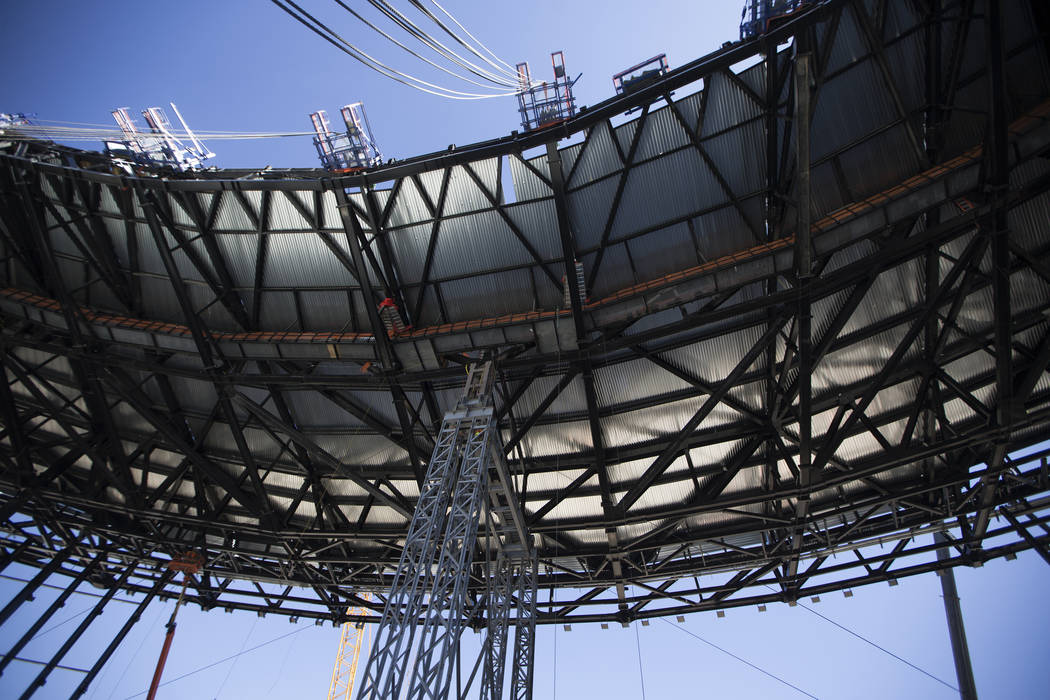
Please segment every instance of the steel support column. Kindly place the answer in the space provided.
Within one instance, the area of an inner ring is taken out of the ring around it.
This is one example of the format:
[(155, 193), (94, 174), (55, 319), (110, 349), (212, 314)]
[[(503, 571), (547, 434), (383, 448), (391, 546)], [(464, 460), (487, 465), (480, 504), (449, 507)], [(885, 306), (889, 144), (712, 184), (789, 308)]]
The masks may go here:
[(808, 516), (810, 493), (819, 477), (819, 468), (815, 469), (812, 463), (812, 319), (809, 286), (812, 275), (810, 158), (810, 78), (811, 54), (801, 53), (795, 57), (795, 83), (794, 87), (798, 209), (795, 258), (795, 269), (798, 294), (797, 321), (797, 346), (799, 391), (798, 400), (799, 462), (798, 484), (800, 493), (797, 498), (791, 539), (792, 555), (786, 571), (788, 587), (797, 588), (792, 580), (797, 575), (798, 557), (805, 534), (804, 522)]
[[(959, 688), (960, 696), (963, 700), (977, 700), (977, 695), (959, 600), (952, 568), (948, 567), (938, 573), (940, 578), (946, 614)], [(949, 541), (942, 531), (934, 534), (935, 542), (943, 546), (937, 550), (938, 561), (943, 561), (949, 558), (949, 554), (945, 551)]]
[[(1000, 432), (988, 461), (993, 471), (1001, 466), (1005, 458), (1009, 429), (1017, 417), (1013, 399), (1013, 364), (1012, 351), (1009, 231), (1006, 201), (1009, 188), (1009, 132), (1006, 112), (1007, 100), (1004, 47), (1002, 41), (1002, 8), (999, 0), (989, 0), (986, 12), (988, 63), (988, 127), (985, 151), (987, 155), (987, 177), (985, 185), (993, 208), (989, 218), (992, 276), (996, 393), (995, 425)], [(981, 507), (973, 530), (979, 542), (986, 533), (993, 506), (998, 478), (984, 480)]]

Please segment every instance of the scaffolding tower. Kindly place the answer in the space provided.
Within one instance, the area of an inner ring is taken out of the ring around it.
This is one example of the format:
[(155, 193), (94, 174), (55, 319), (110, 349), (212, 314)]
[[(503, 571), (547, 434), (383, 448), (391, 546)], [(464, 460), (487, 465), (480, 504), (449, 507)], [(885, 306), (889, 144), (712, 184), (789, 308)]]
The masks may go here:
[[(494, 700), (502, 696), (510, 612), (517, 609), (512, 678), (512, 697), (531, 698), (531, 674), (535, 631), (536, 553), (525, 527), (496, 426), (491, 396), (494, 371), (492, 361), (471, 365), (462, 398), (444, 418), (364, 674), (359, 699), (399, 698), (407, 687), (407, 699), (446, 699), (459, 653), (459, 638), (468, 621), (485, 611), (487, 635), (478, 662), (483, 664), (482, 697)], [(484, 532), (486, 600), (468, 611), (467, 590), (480, 528)]]

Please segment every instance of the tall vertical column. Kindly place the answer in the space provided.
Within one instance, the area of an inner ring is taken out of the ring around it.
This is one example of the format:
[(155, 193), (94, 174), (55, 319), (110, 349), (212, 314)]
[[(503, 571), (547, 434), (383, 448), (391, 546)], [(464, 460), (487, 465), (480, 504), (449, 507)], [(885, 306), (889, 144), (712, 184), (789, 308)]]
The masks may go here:
[[(977, 700), (977, 696), (960, 604), (953, 571), (950, 567), (939, 572), (947, 621), (961, 700)], [(943, 532), (936, 532), (934, 538), (936, 543), (944, 546), (937, 550), (938, 560), (943, 561), (950, 558), (945, 549), (949, 541)]]
[[(495, 426), (491, 397), (492, 363), (471, 365), (464, 394), (455, 408), (446, 415), (427, 471), (405, 544), (362, 679), (359, 699), (399, 698), (406, 678), (410, 677), (407, 698), (446, 698), (458, 655), (459, 638), (465, 623), (465, 610), (471, 565), (492, 456)], [(409, 675), (409, 662), (413, 655), (417, 659)]]

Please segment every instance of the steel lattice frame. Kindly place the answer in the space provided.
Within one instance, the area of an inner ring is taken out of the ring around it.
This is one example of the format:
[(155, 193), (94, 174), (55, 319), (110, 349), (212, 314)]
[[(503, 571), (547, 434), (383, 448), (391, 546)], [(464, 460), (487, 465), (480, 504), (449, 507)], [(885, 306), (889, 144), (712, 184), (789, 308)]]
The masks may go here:
[[(343, 622), (351, 605), (381, 612), (411, 542), (408, 523), (427, 502), (426, 468), (468, 361), (482, 349), (500, 355), (493, 416), (540, 564), (531, 575), (556, 597), (533, 599), (536, 623), (620, 621), (786, 600), (983, 561), (1031, 548), (1048, 558), (1046, 454), (1010, 458), (1047, 437), (1050, 418), (1048, 151), (1048, 12), (1039, 2), (833, 0), (809, 10), (760, 40), (733, 45), (678, 69), (644, 90), (596, 105), (553, 132), (529, 133), (400, 162), (359, 176), (334, 177), (315, 171), (113, 175), (96, 156), (43, 143), (0, 152), (1, 506), (4, 559), (40, 569), (12, 610), (49, 576), (96, 581), (153, 596), (173, 596), (165, 562), (184, 549), (200, 550), (209, 562), (186, 594), (199, 605)], [(810, 54), (810, 167), (796, 156), (796, 58)], [(388, 336), (377, 306), (393, 299), (410, 330)], [(812, 209), (798, 207), (806, 171), (812, 183)], [(470, 606), (485, 598), (481, 578), (471, 581)], [(924, 535), (950, 529), (949, 550)], [(505, 197), (504, 169), (512, 172), (515, 202)], [(623, 124), (618, 115), (634, 106), (641, 115)]]

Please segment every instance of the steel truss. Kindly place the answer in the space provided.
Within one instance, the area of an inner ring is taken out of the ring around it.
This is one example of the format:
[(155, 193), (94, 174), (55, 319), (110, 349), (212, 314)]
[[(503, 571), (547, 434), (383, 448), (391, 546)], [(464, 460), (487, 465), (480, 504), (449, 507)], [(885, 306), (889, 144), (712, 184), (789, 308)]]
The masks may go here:
[[(524, 659), (531, 653), (531, 624), (632, 620), (782, 601), (986, 561), (1030, 549), (1048, 560), (1046, 453), (1010, 459), (1050, 432), (1047, 231), (1041, 212), (1050, 198), (1046, 98), (1006, 78), (1045, 54), (1050, 18), (1042, 3), (1030, 3), (1035, 31), (1013, 44), (994, 40), (1018, 23), (978, 33), (978, 24), (1000, 21), (983, 0), (830, 0), (756, 41), (739, 44), (676, 70), (641, 91), (594, 106), (558, 129), (582, 141), (560, 150), (550, 133), (527, 134), (409, 160), (361, 176), (323, 178), (314, 170), (275, 176), (230, 170), (189, 180), (112, 177), (90, 154), (37, 143), (0, 157), (0, 512), (2, 559), (47, 571), (11, 602), (12, 610), (46, 580), (86, 581), (103, 569), (134, 593), (170, 595), (160, 578), (167, 558), (192, 546), (207, 552), (208, 567), (192, 584), (186, 599), (201, 606), (325, 621), (376, 620), (385, 598), (362, 601), (357, 592), (403, 591), (393, 612), (414, 644), (430, 644), (429, 679), (438, 680), (462, 623), (488, 627), (493, 670), (514, 626)], [(469, 532), (473, 500), (457, 501), (458, 537), (448, 549), (444, 590), (466, 594), (461, 623), (424, 615), (433, 569), (407, 577), (399, 561), (439, 562), (455, 491), (439, 493), (427, 474), (444, 453), (442, 479), (458, 479), (470, 428), (446, 433), (441, 420), (462, 383), (462, 357), (483, 347), (504, 349), (487, 429), (503, 441), (484, 448), (492, 468), (475, 474), (485, 527)], [(810, 173), (814, 198), (810, 259), (800, 265), (804, 162), (796, 156), (807, 96), (812, 119), (859, 73), (884, 93), (883, 120), (834, 144), (815, 128)], [(713, 204), (622, 232), (638, 178), (672, 158), (688, 156), (706, 167)], [(477, 214), (504, 227), (520, 258), (485, 263), (467, 273), (441, 269), (448, 226)], [(470, 279), (520, 273), (528, 278), (529, 311), (492, 319), (463, 318), (450, 299)], [(270, 280), (290, 220), (305, 249), (341, 272), (338, 287), (281, 287)], [(634, 276), (635, 255), (673, 226), (698, 252), (681, 281)], [(504, 461), (519, 475), (517, 537), (536, 546), (528, 566), (494, 543), (509, 541), (492, 494)], [(890, 134), (915, 166), (875, 185), (849, 171), (849, 162)], [(615, 424), (635, 412), (690, 406), (674, 428), (617, 441)], [(349, 325), (313, 332), (309, 294), (343, 294)], [(731, 218), (747, 244), (709, 254), (704, 245), (722, 240), (696, 223), (709, 216)], [(664, 384), (642, 396), (616, 395), (608, 374), (628, 377), (656, 369)], [(724, 155), (727, 140), (760, 143), (751, 185)], [(345, 440), (376, 440), (393, 457), (379, 466), (331, 448)], [(352, 426), (329, 436), (310, 423), (310, 400), (345, 413)], [(533, 200), (506, 204), (500, 174), (508, 166), (534, 185)], [(724, 342), (733, 359), (717, 374), (682, 358)], [(570, 447), (532, 450), (535, 437), (569, 424), (579, 427)], [(389, 336), (376, 305), (393, 299), (412, 330)], [(883, 290), (901, 280), (919, 280), (907, 305), (883, 309)], [(546, 245), (538, 244), (520, 215), (528, 206), (547, 207)], [(581, 196), (599, 188), (608, 195), (594, 223), (574, 217)], [(393, 244), (403, 235), (423, 237), (419, 260), (409, 265)], [(810, 380), (844, 362), (867, 366), (824, 387)], [(796, 89), (795, 56), (809, 55), (808, 91)], [(454, 192), (467, 181), (479, 211), (465, 213)], [(424, 511), (436, 514), (433, 533), (405, 527)], [(484, 549), (492, 568), (459, 580)], [(612, 155), (609, 171), (595, 177), (592, 155)], [(741, 107), (740, 123), (719, 123), (730, 102)], [(295, 309), (279, 323), (269, 319), (283, 298)], [(633, 106), (641, 116), (626, 128), (612, 121)], [(751, 75), (731, 67), (752, 56), (762, 60)], [(951, 530), (948, 545), (920, 543), (939, 530)], [(616, 476), (628, 462), (641, 463), (637, 479)], [(178, 307), (159, 312), (149, 303), (161, 294)], [(533, 588), (558, 589), (554, 602), (536, 599)], [(700, 82), (694, 101), (669, 99)], [(398, 219), (405, 207), (423, 212), (419, 221)], [(223, 240), (254, 241), (247, 254)], [(904, 8), (920, 19), (902, 24)]]
[[(467, 620), (468, 586), (483, 509), (500, 548), (495, 568), (485, 576), (490, 581), (488, 634), (483, 686), (491, 698), (501, 697), (507, 621), (512, 603), (511, 594), (521, 587), (523, 562), (533, 559), (531, 546), (520, 537), (521, 516), (511, 514), (518, 507), (505, 464), (495, 467), (502, 459), (491, 400), (492, 362), (470, 365), (465, 391), (456, 408), (445, 415), (416, 509), (362, 679), (360, 698), (399, 697), (407, 675), (407, 698), (447, 698), (459, 651), (459, 639)], [(514, 674), (529, 677), (532, 671)], [(410, 676), (408, 665), (414, 657)]]

